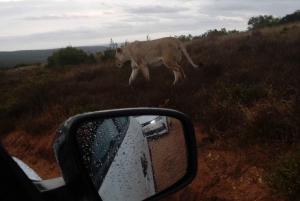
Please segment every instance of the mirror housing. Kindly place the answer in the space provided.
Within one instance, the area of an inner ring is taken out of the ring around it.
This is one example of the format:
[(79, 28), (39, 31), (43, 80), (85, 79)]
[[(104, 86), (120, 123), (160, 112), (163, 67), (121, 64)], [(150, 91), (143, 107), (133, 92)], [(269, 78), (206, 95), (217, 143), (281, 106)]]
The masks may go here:
[(53, 146), (56, 158), (58, 163), (67, 187), (76, 200), (101, 200), (101, 199), (84, 164), (81, 154), (79, 150), (76, 135), (78, 127), (85, 122), (93, 121), (99, 119), (104, 119), (142, 115), (155, 115), (171, 117), (178, 119), (181, 123), (182, 128), (185, 141), (186, 155), (186, 171), (183, 177), (170, 186), (163, 190), (144, 200), (157, 200), (172, 194), (186, 186), (195, 178), (197, 170), (197, 154), (195, 134), (193, 124), (189, 117), (182, 113), (174, 110), (157, 108), (133, 108), (129, 109), (109, 110), (85, 113), (74, 116), (65, 121), (58, 129), (55, 137)]

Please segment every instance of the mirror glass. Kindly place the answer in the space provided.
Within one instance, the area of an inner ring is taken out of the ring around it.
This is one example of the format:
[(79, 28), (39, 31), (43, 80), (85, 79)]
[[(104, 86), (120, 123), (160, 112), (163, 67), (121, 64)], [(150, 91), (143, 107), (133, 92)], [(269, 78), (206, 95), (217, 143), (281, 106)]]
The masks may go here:
[(92, 181), (102, 200), (123, 200), (138, 201), (143, 200), (169, 187), (180, 179), (185, 175), (187, 167), (186, 150), (185, 140), (181, 122), (177, 119), (165, 116), (160, 116), (141, 115), (137, 116), (132, 116), (103, 119), (96, 119), (80, 124), (77, 128), (76, 133), (77, 145), (87, 171)]

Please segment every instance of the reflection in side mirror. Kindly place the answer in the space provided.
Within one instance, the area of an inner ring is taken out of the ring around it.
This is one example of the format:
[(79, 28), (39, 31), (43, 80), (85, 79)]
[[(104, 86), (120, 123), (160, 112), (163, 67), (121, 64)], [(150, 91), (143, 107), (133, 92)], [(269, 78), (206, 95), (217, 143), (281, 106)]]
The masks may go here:
[(142, 115), (137, 116), (130, 116), (88, 120), (79, 124), (76, 129), (76, 140), (78, 149), (86, 170), (91, 180), (102, 200), (120, 200), (141, 201), (171, 186), (181, 179), (187, 173), (187, 157), (185, 137), (181, 121), (175, 118), (166, 116)]

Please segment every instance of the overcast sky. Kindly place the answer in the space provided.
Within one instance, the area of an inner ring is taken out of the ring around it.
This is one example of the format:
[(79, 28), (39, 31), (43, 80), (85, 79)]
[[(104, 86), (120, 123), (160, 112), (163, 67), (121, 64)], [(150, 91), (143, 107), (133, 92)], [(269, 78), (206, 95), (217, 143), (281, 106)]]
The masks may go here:
[(181, 0), (126, 0), (122, 1), (116, 0), (109, 1), (99, 0), (20, 0), (16, 1), (6, 0), (0, 0), (0, 51), (28, 50), (58, 48), (69, 46), (80, 46), (108, 44), (111, 38), (116, 42), (122, 43), (126, 40), (130, 42), (137, 40), (146, 40), (146, 34), (152, 39), (169, 36), (193, 34), (191, 35), (199, 35), (211, 29), (215, 29), (225, 28), (228, 30), (246, 30), (248, 21), (250, 17), (260, 15), (272, 15), (277, 17), (281, 17), (292, 13), (300, 8), (300, 0), (294, 0)]

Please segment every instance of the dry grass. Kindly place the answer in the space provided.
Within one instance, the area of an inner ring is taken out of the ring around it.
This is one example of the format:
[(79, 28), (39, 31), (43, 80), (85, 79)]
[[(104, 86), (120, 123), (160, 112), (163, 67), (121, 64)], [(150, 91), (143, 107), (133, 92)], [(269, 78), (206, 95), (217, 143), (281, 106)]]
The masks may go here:
[[(169, 100), (168, 108), (176, 109), (189, 115), (195, 123), (201, 125), (202, 131), (208, 135), (209, 143), (218, 142), (214, 146), (215, 150), (221, 149), (230, 151), (243, 149), (249, 156), (245, 163), (251, 163), (255, 162), (257, 166), (266, 169), (290, 150), (299, 150), (300, 100), (300, 23), (291, 25), (232, 35), (195, 40), (186, 44), (189, 53), (194, 62), (202, 62), (206, 65), (201, 69), (195, 70), (184, 57), (181, 64), (189, 80), (174, 86), (172, 84), (174, 77), (172, 72), (163, 66), (150, 69), (151, 84), (145, 83), (141, 73), (132, 87), (126, 87), (131, 71), (129, 62), (120, 70), (112, 63), (60, 68), (55, 70), (46, 69), (42, 67), (19, 71), (13, 70), (0, 71), (0, 102), (0, 137), (12, 132), (24, 132), (36, 136), (50, 133), (54, 131), (62, 121), (75, 114), (91, 111), (109, 109), (136, 107), (157, 107)], [(236, 173), (242, 169), (237, 166)]]
[[(187, 75), (188, 80), (175, 86), (170, 85), (174, 78), (173, 73), (164, 66), (150, 69), (151, 83), (147, 84), (140, 74), (133, 87), (124, 87), (128, 82), (131, 70), (128, 63), (121, 69), (116, 68), (113, 63), (108, 63), (89, 66), (71, 66), (54, 70), (47, 69), (40, 67), (19, 70), (15, 69), (0, 72), (1, 82), (0, 109), (2, 122), (0, 133), (4, 134), (16, 130), (24, 130), (29, 133), (36, 134), (43, 133), (51, 128), (55, 127), (63, 120), (70, 116), (78, 113), (96, 110), (133, 107), (157, 107), (168, 99), (170, 100), (169, 107), (186, 113), (195, 121), (203, 125), (206, 131), (217, 137), (222, 135), (229, 136), (235, 136), (242, 143), (244, 139), (254, 141), (257, 137), (262, 137), (265, 141), (278, 140), (293, 142), (299, 137), (298, 126), (300, 121), (299, 112), (299, 104), (300, 56), (300, 24), (285, 26), (258, 31), (197, 40), (187, 43), (187, 48), (194, 62), (202, 62), (206, 65), (200, 70), (193, 69), (185, 58), (181, 63)], [(262, 121), (266, 128), (262, 129)], [(273, 125), (279, 127), (274, 130)], [(31, 122), (35, 122), (34, 127)]]

